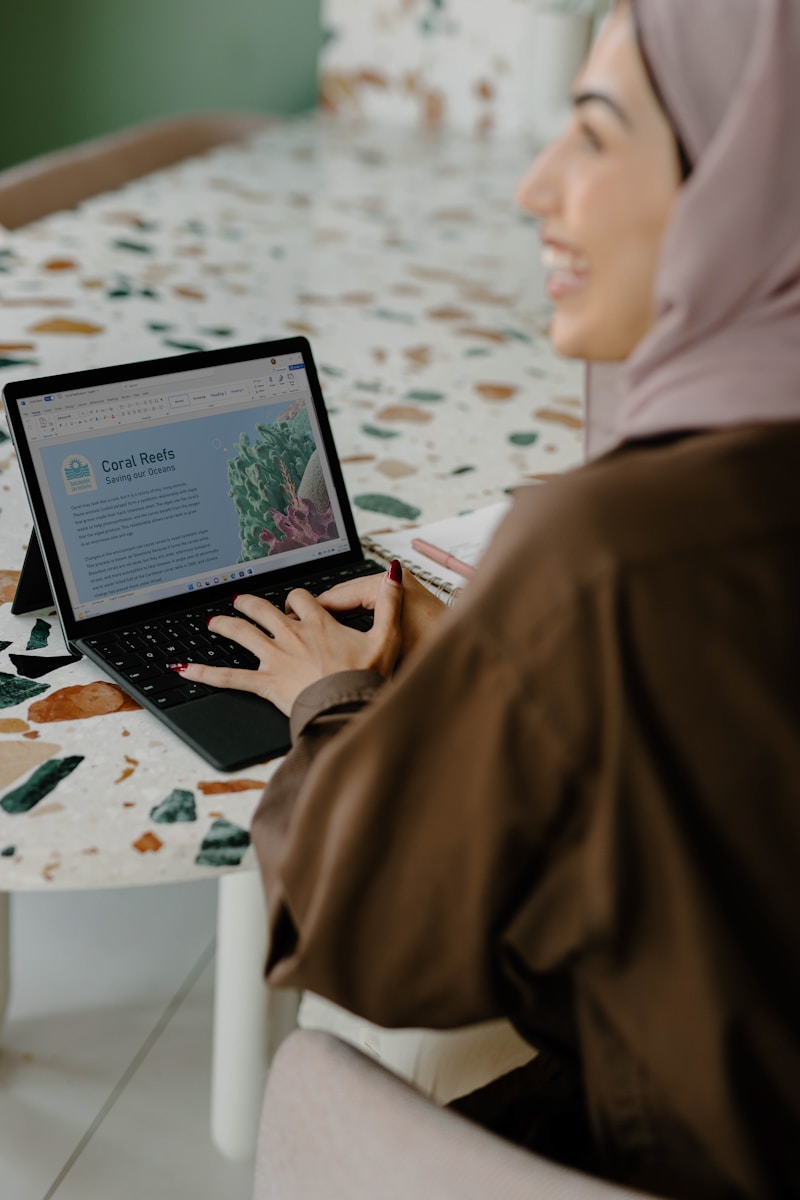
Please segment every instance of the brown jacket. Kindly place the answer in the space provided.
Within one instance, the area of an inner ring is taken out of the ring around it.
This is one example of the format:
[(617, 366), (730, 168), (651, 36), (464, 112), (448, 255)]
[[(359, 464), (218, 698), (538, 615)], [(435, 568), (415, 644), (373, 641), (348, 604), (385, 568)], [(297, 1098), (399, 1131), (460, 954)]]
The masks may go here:
[(306, 689), (292, 712), (294, 747), (268, 788), (253, 823), (271, 917), (270, 983), (310, 988), (380, 1024), (450, 1027), (506, 1014), (530, 1041), (577, 1065), (599, 1171), (671, 1197), (800, 1197), (800, 425), (788, 424), (635, 442), (543, 488), (523, 489), (466, 594), (425, 646), (383, 688), (370, 673), (341, 674)]

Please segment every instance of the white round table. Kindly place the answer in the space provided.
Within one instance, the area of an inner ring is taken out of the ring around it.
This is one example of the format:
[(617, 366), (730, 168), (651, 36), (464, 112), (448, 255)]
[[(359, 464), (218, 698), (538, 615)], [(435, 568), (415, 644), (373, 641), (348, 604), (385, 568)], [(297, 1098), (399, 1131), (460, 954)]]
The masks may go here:
[[(520, 479), (542, 479), (582, 461), (582, 372), (555, 358), (544, 335), (547, 322), (534, 226), (514, 212), (513, 189), (532, 152), (525, 142), (350, 128), (317, 118), (278, 125), (247, 145), (222, 148), (0, 238), (0, 381), (304, 332), (314, 348), (360, 534), (441, 518), (500, 499)], [(265, 933), (263, 899), (246, 831), (272, 763), (227, 776), (214, 771), (85, 662), (69, 662), (52, 610), (17, 618), (9, 610), (32, 525), (12, 449), (0, 424), (0, 930), (7, 930), (7, 896), (18, 890), (115, 887), (218, 876), (220, 881), (213, 1126), (217, 1146), (236, 1158), (251, 1153), (269, 1048), (293, 1019), (297, 997), (280, 998), (265, 1023), (262, 969)], [(0, 937), (0, 1000), (8, 983)]]

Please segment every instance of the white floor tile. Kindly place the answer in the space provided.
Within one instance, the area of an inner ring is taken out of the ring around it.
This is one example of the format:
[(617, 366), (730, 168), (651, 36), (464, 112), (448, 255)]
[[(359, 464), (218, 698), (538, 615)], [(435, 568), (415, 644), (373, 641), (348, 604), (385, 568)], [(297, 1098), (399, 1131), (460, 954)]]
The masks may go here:
[(101, 892), (18, 895), (12, 899), (12, 998), (0, 1042), (0, 1195), (5, 1200), (40, 1200), (80, 1195), (82, 1200), (123, 1200), (124, 1196), (237, 1198), (249, 1195), (248, 1168), (232, 1167), (211, 1148), (208, 1126), (212, 1007), (213, 1001), (211, 947), (215, 926), (216, 884), (208, 880), (195, 884)]
[(152, 1048), (58, 1188), (53, 1200), (141, 1200), (145, 1197), (160, 1200), (249, 1200), (252, 1192), (252, 1166), (227, 1163), (213, 1148), (208, 1135), (213, 985), (213, 964), (209, 964), (157, 1042)]

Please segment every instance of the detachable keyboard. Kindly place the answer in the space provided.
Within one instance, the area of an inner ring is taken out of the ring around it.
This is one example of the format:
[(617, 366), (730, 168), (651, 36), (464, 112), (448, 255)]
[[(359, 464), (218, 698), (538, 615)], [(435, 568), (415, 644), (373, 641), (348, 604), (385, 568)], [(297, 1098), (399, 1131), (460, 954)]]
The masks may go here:
[[(211, 631), (207, 625), (209, 617), (224, 615), (243, 616), (234, 609), (232, 600), (198, 606), (184, 612), (132, 625), (124, 629), (88, 638), (86, 642), (130, 688), (133, 693), (142, 695), (158, 708), (165, 709), (203, 697), (215, 690), (204, 685), (187, 681), (168, 667), (171, 663), (190, 662), (252, 670), (259, 666), (256, 657), (235, 643)], [(266, 588), (248, 587), (250, 593), (261, 596), (283, 610), (289, 593), (300, 586), (317, 595), (348, 579), (374, 574), (384, 569), (374, 561), (366, 560), (361, 563), (337, 569), (308, 581), (295, 581), (286, 586)], [(372, 624), (372, 613), (364, 610), (335, 615), (339, 622), (361, 630), (368, 630)]]

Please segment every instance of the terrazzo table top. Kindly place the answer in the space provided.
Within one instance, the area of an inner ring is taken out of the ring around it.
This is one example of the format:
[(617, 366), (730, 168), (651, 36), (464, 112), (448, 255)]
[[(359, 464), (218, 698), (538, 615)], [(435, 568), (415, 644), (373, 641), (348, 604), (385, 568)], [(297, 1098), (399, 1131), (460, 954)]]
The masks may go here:
[[(516, 213), (512, 192), (533, 151), (523, 140), (489, 140), (379, 128), (355, 128), (318, 116), (276, 125), (245, 145), (220, 148), (13, 233), (0, 232), (0, 382), (304, 332), (314, 351), (361, 536), (442, 518), (501, 499), (507, 487), (525, 478), (545, 479), (582, 459), (582, 373), (554, 356), (545, 337), (547, 318), (535, 226)], [(0, 420), (0, 890), (144, 884), (199, 877), (254, 865), (246, 829), (274, 763), (227, 775), (216, 772), (85, 662), (69, 660), (52, 610), (17, 618), (9, 609), (32, 524), (13, 451)]]

